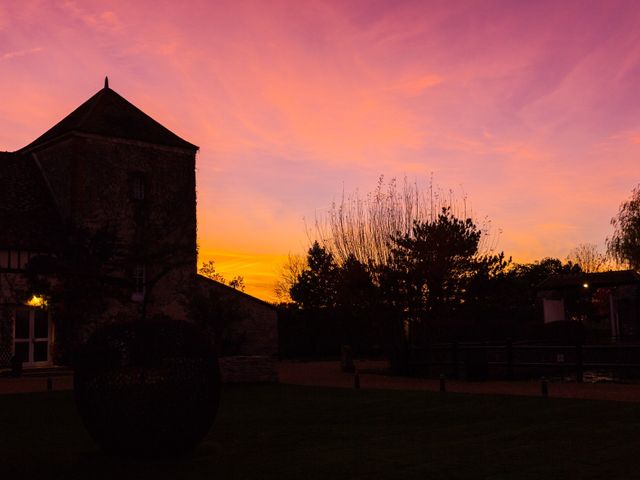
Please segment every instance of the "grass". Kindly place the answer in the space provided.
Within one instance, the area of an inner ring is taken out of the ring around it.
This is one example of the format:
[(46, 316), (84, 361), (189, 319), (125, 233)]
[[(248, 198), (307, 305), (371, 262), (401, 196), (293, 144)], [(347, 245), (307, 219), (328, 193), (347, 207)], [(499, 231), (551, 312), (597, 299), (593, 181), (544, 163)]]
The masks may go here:
[(119, 480), (130, 478), (287, 479), (310, 480), (316, 479), (445, 478), (529, 479), (540, 478), (640, 478), (640, 404), (575, 400), (417, 392), (354, 390), (270, 385), (266, 386), (225, 386), (217, 422), (204, 442), (190, 458), (135, 461), (106, 456), (95, 446), (82, 427), (69, 392), (0, 396), (0, 478), (107, 478)]

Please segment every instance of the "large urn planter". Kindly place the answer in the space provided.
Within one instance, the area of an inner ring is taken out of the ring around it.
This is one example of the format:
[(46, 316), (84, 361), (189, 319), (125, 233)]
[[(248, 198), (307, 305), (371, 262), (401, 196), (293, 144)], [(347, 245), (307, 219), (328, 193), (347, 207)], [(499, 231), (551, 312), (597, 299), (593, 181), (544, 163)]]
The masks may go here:
[(74, 390), (77, 407), (84, 424), (94, 440), (107, 451), (119, 454), (139, 456), (178, 455), (192, 451), (212, 427), (218, 409), (220, 389), (220, 374), (217, 360), (212, 347), (206, 336), (192, 324), (185, 321), (164, 320), (113, 324), (103, 327), (93, 334), (78, 355), (75, 364)]

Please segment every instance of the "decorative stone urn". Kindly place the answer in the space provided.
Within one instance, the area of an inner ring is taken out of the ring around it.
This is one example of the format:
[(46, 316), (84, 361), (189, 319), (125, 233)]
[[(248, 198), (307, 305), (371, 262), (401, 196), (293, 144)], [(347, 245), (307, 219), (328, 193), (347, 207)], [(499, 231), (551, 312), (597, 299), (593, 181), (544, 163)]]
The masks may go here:
[(197, 327), (186, 321), (164, 320), (113, 324), (101, 328), (94, 333), (79, 353), (75, 363), (74, 389), (76, 404), (83, 422), (93, 439), (105, 450), (112, 453), (137, 456), (179, 455), (192, 451), (212, 427), (217, 413), (220, 391), (220, 374), (217, 359), (207, 336)]

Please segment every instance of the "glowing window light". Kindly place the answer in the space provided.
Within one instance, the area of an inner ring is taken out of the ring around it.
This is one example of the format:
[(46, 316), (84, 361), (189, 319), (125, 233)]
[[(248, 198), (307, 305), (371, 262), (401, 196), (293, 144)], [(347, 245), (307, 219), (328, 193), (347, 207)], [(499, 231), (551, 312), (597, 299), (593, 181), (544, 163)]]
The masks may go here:
[(37, 295), (34, 294), (30, 299), (25, 302), (25, 304), (32, 307), (36, 307), (43, 308), (47, 306), (47, 302), (45, 298), (43, 296)]

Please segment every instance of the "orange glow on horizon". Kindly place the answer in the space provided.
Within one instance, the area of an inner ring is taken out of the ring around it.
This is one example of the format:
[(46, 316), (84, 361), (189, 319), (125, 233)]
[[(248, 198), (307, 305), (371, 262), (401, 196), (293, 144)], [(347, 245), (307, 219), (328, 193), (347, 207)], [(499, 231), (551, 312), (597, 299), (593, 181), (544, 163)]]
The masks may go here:
[(275, 275), (288, 252), (304, 254), (308, 241), (304, 227), (344, 192), (373, 190), (379, 175), (414, 178), (426, 186), (431, 175), (441, 187), (465, 191), (478, 218), (488, 217), (501, 234), (498, 249), (524, 262), (550, 256), (562, 258), (579, 243), (603, 244), (611, 232), (610, 219), (640, 180), (640, 92), (640, 10), (633, 3), (535, 2), (443, 2), (310, 0), (303, 5), (293, 0), (185, 2), (70, 0), (51, 2), (24, 0), (0, 3), (0, 150), (17, 150), (32, 141), (100, 89), (107, 74), (112, 88), (179, 136), (201, 147), (197, 157), (198, 225), (201, 262), (212, 258), (225, 278), (244, 275), (248, 293), (272, 300)]
[(274, 292), (274, 286), (279, 270), (286, 260), (288, 255), (264, 254), (233, 252), (210, 250), (200, 250), (198, 267), (212, 259), (215, 263), (216, 271), (222, 274), (226, 282), (237, 276), (242, 276), (246, 286), (245, 292), (266, 301), (277, 302)]

